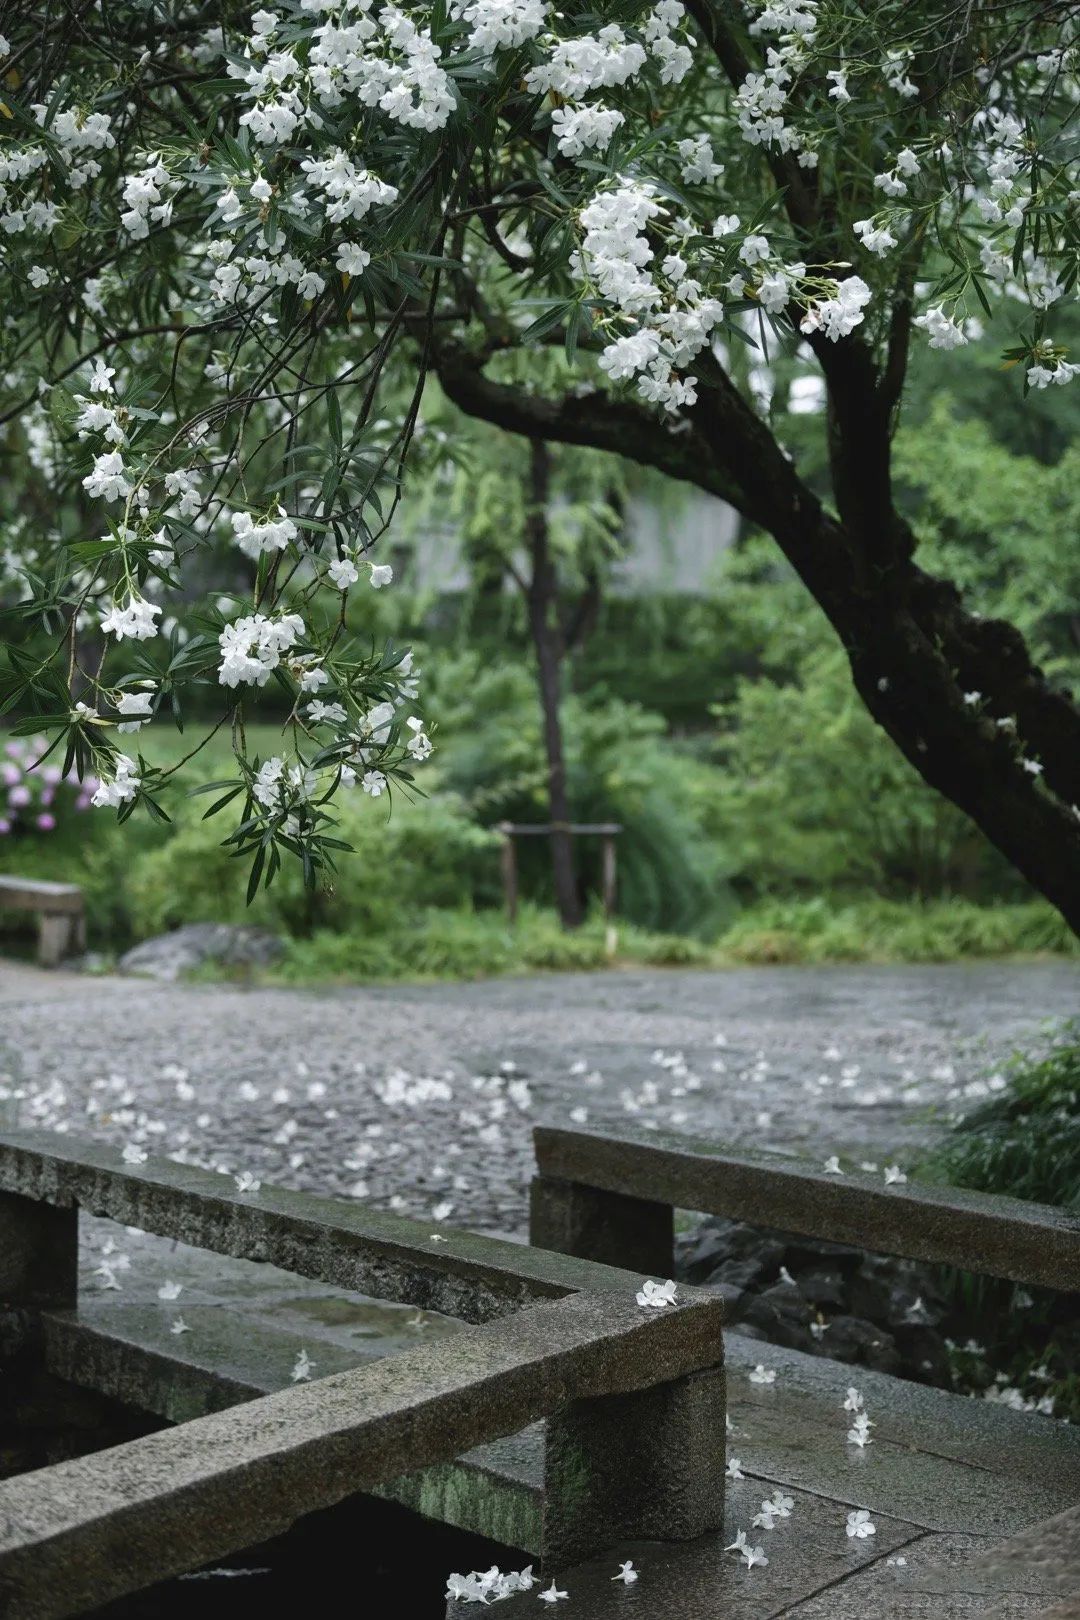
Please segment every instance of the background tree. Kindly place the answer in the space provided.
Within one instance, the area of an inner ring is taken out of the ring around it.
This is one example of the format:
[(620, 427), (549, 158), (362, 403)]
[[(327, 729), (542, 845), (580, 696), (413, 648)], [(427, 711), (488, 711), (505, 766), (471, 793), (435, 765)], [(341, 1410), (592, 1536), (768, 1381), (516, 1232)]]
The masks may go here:
[(425, 412), (428, 430), (454, 439), (455, 461), (449, 477), (435, 478), (426, 497), (406, 501), (397, 532), (417, 537), (449, 514), (474, 590), (502, 591), (508, 584), (520, 594), (531, 643), (541, 717), (546, 770), (547, 820), (551, 823), (550, 856), (556, 906), (564, 927), (577, 927), (582, 919), (582, 898), (569, 824), (577, 819), (568, 782), (562, 713), (567, 657), (582, 648), (596, 620), (612, 563), (619, 554), (626, 476), (619, 460), (535, 439), (513, 438), (434, 405)]

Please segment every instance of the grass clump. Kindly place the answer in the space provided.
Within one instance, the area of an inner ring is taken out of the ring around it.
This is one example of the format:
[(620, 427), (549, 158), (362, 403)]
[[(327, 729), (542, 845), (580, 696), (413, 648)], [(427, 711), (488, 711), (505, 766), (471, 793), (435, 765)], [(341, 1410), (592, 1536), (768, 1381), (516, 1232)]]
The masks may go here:
[(925, 963), (1031, 954), (1077, 954), (1080, 944), (1057, 912), (1040, 900), (988, 906), (957, 898), (927, 901), (822, 895), (803, 899), (765, 899), (747, 908), (716, 942), (720, 961), (746, 964)]
[(1071, 1022), (1063, 1027), (1047, 1054), (1036, 1058), (1017, 1054), (1008, 1067), (1006, 1088), (963, 1117), (955, 1126), (947, 1142), (930, 1163), (936, 1178), (959, 1185), (1080, 1211), (1080, 1025)]
[(428, 907), (402, 918), (378, 935), (319, 929), (308, 938), (289, 940), (284, 959), (266, 976), (277, 982), (305, 985), (342, 984), (371, 981), (471, 979), (543, 971), (582, 971), (610, 967), (708, 964), (709, 951), (691, 939), (620, 925), (614, 954), (609, 954), (606, 929), (602, 918), (592, 915), (579, 930), (565, 932), (552, 911), (526, 905), (512, 926), (501, 912)]

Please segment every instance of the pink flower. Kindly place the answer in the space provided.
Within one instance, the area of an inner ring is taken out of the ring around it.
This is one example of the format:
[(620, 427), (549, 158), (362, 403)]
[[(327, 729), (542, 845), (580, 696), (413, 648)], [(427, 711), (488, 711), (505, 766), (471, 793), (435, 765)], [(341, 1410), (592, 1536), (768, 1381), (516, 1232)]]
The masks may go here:
[(39, 830), (46, 831), (54, 830), (56, 826), (56, 818), (50, 813), (46, 812), (37, 816), (35, 824)]
[(11, 830), (11, 822), (5, 818), (0, 818), (0, 837), (9, 834)]
[(48, 806), (53, 802), (54, 796), (54, 789), (50, 786), (43, 789), (39, 797), (39, 801), (42, 806)]
[(22, 774), (18, 766), (14, 764), (6, 763), (0, 768), (0, 778), (7, 787), (13, 786), (21, 781)]
[(8, 795), (9, 805), (13, 808), (25, 807), (32, 802), (32, 795), (30, 789), (24, 785), (12, 787)]

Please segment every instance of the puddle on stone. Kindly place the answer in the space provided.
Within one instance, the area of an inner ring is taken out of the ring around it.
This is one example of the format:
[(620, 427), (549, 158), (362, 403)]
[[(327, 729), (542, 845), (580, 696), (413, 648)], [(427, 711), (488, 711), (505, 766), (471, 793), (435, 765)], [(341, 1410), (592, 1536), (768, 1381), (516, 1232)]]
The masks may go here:
[(372, 1340), (417, 1335), (441, 1337), (459, 1331), (464, 1324), (456, 1319), (410, 1306), (358, 1296), (327, 1294), (298, 1295), (282, 1302), (277, 1317), (282, 1326), (286, 1317), (298, 1317), (335, 1329), (344, 1329), (350, 1339)]

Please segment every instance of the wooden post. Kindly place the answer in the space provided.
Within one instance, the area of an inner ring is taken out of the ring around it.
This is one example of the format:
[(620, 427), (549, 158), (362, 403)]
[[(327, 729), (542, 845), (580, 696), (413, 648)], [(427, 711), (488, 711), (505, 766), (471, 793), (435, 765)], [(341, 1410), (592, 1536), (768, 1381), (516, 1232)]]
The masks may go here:
[(614, 958), (617, 952), (618, 940), (615, 918), (617, 883), (617, 862), (615, 836), (609, 833), (604, 835), (602, 841), (602, 896), (605, 918), (605, 953), (610, 958)]
[(501, 866), (504, 892), (508, 921), (512, 924), (516, 921), (518, 904), (518, 887), (516, 853), (513, 833), (505, 822), (501, 827), (503, 835), (503, 844), (501, 854)]

